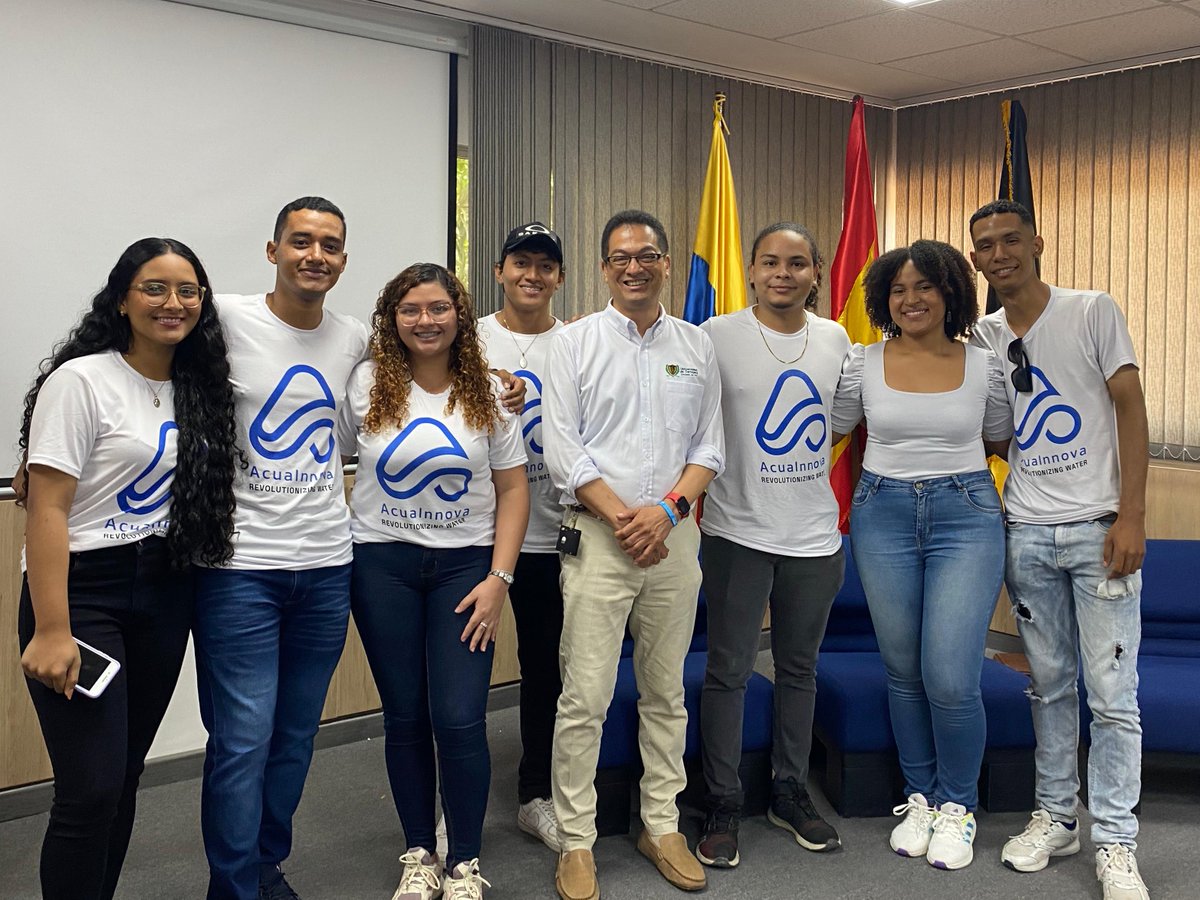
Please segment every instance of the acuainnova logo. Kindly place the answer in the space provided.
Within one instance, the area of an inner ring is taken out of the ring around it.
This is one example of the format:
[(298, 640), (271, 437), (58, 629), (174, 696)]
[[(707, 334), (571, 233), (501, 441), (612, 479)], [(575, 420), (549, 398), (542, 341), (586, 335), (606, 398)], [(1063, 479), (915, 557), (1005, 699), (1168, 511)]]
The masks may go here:
[(526, 381), (526, 396), (525, 405), (522, 415), (522, 434), (527, 446), (527, 454), (532, 455), (543, 455), (542, 430), (542, 396), (543, 386), (541, 381), (532, 371), (520, 369), (512, 373)]
[[(175, 469), (175, 453), (178, 437), (178, 429), (175, 422), (169, 420), (162, 423), (159, 432), (156, 453), (151, 461), (117, 496), (118, 507), (125, 513), (143, 515), (151, 513), (165, 504), (170, 497)], [(169, 451), (172, 462), (168, 465), (163, 462)]]
[[(1061, 445), (1073, 440), (1079, 433), (1082, 423), (1080, 414), (1075, 408), (1064, 402), (1055, 402), (1054, 398), (1061, 398), (1061, 394), (1038, 367), (1030, 366), (1035, 390), (1029, 397), (1028, 404), (1015, 430), (1018, 448), (1023, 451), (1029, 448), (1043, 436), (1052, 443)], [(1025, 396), (1018, 393), (1018, 402)]]
[(335, 445), (334, 424), (336, 405), (333, 394), (321, 373), (312, 366), (300, 364), (288, 369), (251, 424), (249, 438), (252, 447), (265, 458), (279, 460), (290, 458), (306, 447), (318, 463), (328, 462), (333, 454)]
[(789, 369), (780, 374), (765, 405), (755, 431), (756, 442), (764, 452), (776, 456), (787, 454), (803, 439), (809, 450), (816, 453), (824, 446), (827, 436), (827, 422), (819, 392), (809, 376), (800, 370)]
[[(432, 483), (434, 493), (444, 501), (454, 502), (467, 493), (472, 471), (465, 465), (445, 464), (445, 458), (467, 460), (467, 455), (461, 444), (441, 421), (426, 416), (413, 420), (390, 442), (381, 455), (375, 467), (377, 480), (383, 490), (394, 499), (405, 500), (417, 496)], [(395, 471), (390, 470), (395, 457), (406, 461)]]

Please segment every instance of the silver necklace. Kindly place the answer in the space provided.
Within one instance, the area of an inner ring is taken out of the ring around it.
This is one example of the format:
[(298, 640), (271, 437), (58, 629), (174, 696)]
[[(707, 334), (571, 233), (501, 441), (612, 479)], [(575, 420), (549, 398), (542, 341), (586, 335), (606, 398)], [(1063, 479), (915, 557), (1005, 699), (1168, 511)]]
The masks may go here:
[(807, 349), (809, 341), (810, 331), (807, 314), (806, 313), (805, 322), (803, 329), (805, 335), (803, 348), (799, 356), (791, 360), (785, 360), (776, 355), (769, 343), (761, 322), (758, 317), (756, 310), (753, 314), (761, 337), (764, 345), (773, 358), (783, 365), (791, 365), (802, 359)]
[[(497, 319), (509, 334), (512, 341), (519, 354), (519, 364), (522, 369), (526, 368), (528, 364), (526, 355), (543, 332), (536, 332), (526, 347), (522, 348), (516, 339), (515, 334), (507, 324), (506, 317), (502, 318), (498, 314)], [(552, 316), (552, 328), (554, 320)]]

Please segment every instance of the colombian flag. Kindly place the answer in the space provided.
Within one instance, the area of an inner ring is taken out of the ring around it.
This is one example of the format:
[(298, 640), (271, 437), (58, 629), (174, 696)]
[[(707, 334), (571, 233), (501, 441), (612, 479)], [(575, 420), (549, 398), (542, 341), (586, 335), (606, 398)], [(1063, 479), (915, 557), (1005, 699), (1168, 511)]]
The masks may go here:
[[(871, 264), (877, 257), (877, 230), (865, 126), (864, 102), (860, 95), (854, 98), (846, 153), (842, 231), (831, 269), (831, 316), (844, 326), (852, 342), (866, 344), (881, 340), (881, 332), (868, 321), (865, 302), (864, 278)], [(848, 530), (848, 518), (853, 487), (850, 460), (847, 451), (854, 436), (849, 436), (833, 448), (830, 480), (839, 504), (839, 525), (844, 534)]]
[[(1033, 196), (1033, 191), (1027, 144), (1027, 120), (1020, 101), (1003, 100), (1001, 104), (1001, 118), (1005, 139), (1005, 153), (1001, 168), (998, 199), (1014, 201), (1023, 205), (1034, 218), (1034, 231), (1037, 232)], [(994, 312), (1000, 308), (999, 300), (994, 289), (989, 286), (987, 294), (986, 313)], [(1035, 259), (1035, 269), (1040, 275), (1040, 259)]]
[(729, 131), (723, 117), (724, 94), (718, 93), (713, 104), (714, 116), (712, 141), (688, 281), (683, 319), (696, 325), (712, 316), (736, 311), (745, 307), (745, 278), (739, 224), (733, 180), (724, 133)]

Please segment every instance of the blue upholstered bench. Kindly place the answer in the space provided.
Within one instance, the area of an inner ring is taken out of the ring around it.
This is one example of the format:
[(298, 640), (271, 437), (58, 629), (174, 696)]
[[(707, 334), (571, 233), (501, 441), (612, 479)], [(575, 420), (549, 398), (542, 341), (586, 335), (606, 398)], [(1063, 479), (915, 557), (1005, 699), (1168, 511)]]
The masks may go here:
[[(841, 816), (887, 815), (902, 798), (903, 783), (899, 770), (888, 705), (886, 675), (848, 539), (843, 541), (846, 555), (846, 580), (833, 608), (817, 668), (817, 696), (814, 732), (818, 766), (823, 762), (825, 793)], [(1028, 700), (1024, 694), (1029, 678), (990, 659), (984, 661), (981, 683), (988, 728), (987, 746), (980, 779), (980, 803), (993, 812), (1031, 809), (1034, 785), (1033, 751), (1035, 743)]]
[[(637, 689), (633, 669), (632, 653), (633, 641), (627, 637), (623, 645), (614, 694), (603, 729), (596, 780), (597, 796), (597, 829), (600, 835), (629, 833), (632, 802), (642, 770), (638, 739)], [(749, 815), (764, 812), (769, 801), (771, 779), (770, 758), (773, 718), (773, 684), (755, 672), (747, 686), (743, 726), (743, 754), (740, 772), (745, 793), (745, 810)], [(688, 772), (688, 784), (679, 799), (697, 806), (701, 805), (706, 791), (700, 766), (700, 697), (706, 665), (707, 621), (705, 597), (702, 591), (699, 596), (696, 623), (690, 648), (684, 662), (684, 694), (688, 720), (684, 759)]]
[[(1200, 754), (1200, 637), (1200, 541), (1182, 540), (1149, 540), (1142, 572), (1143, 582), (1141, 603), (1142, 637), (1138, 658), (1139, 694), (1144, 753), (1167, 756)], [(1086, 742), (1091, 719), (1081, 679), (1081, 732)]]

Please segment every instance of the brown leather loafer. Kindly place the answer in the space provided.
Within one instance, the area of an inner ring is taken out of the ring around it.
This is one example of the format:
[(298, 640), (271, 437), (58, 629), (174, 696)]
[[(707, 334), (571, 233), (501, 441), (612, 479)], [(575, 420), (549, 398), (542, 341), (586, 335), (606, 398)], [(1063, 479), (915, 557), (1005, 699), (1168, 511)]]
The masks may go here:
[(561, 853), (556, 872), (556, 887), (559, 897), (563, 900), (599, 900), (600, 896), (593, 853), (590, 849), (579, 849)]
[(706, 876), (699, 862), (689, 850), (684, 836), (677, 832), (659, 836), (657, 847), (644, 829), (638, 839), (638, 850), (652, 862), (667, 881), (679, 889), (687, 891), (695, 891), (703, 889), (706, 884)]

